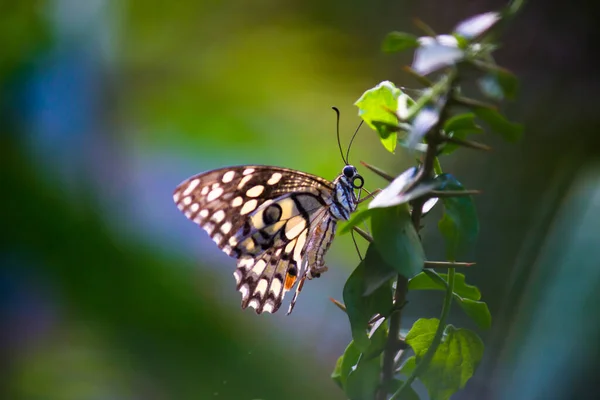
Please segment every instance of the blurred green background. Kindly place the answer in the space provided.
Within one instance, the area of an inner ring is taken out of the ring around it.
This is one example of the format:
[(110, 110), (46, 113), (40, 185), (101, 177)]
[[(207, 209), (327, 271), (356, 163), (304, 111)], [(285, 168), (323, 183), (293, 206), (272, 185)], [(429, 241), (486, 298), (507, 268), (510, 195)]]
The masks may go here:
[[(502, 7), (503, 1), (265, 1), (47, 0), (0, 1), (0, 181), (1, 195), (0, 300), (2, 370), (0, 396), (7, 399), (343, 399), (328, 375), (350, 339), (348, 320), (327, 298), (340, 298), (344, 281), (358, 261), (349, 236), (338, 237), (328, 256), (329, 272), (306, 286), (293, 315), (260, 315), (241, 310), (232, 274), (236, 262), (220, 253), (204, 233), (180, 214), (170, 199), (175, 186), (191, 174), (228, 165), (251, 163), (282, 165), (334, 179), (343, 165), (336, 146), (333, 104), (342, 110), (342, 134), (346, 142), (359, 121), (352, 103), (381, 80), (390, 79), (399, 86), (418, 87), (400, 68), (410, 62), (410, 55), (386, 56), (378, 51), (383, 36), (392, 29), (418, 33), (411, 23), (416, 16), (444, 33), (465, 17)], [(487, 346), (483, 364), (458, 399), (594, 399), (600, 391), (600, 240), (600, 121), (595, 46), (600, 40), (595, 24), (599, 6), (593, 1), (574, 1), (567, 6), (560, 3), (529, 3), (506, 32), (496, 60), (522, 78), (521, 97), (503, 108), (511, 119), (527, 124), (525, 140), (511, 146), (490, 135), (484, 138), (495, 150), (487, 154), (463, 150), (442, 163), (469, 188), (484, 190), (477, 200), (482, 233), (471, 260), (478, 264), (467, 272), (468, 281), (480, 287), (495, 319), (492, 331), (480, 333)], [(387, 154), (373, 134), (364, 127), (352, 148), (351, 163), (363, 160), (399, 173), (412, 161), (405, 153)], [(411, 294), (403, 325), (407, 329), (416, 318), (439, 316), (442, 294), (430, 292)], [(435, 212), (426, 220), (425, 245), (429, 259), (443, 256)], [(458, 308), (453, 310), (452, 323), (473, 328)], [(385, 183), (363, 171), (370, 190)]]

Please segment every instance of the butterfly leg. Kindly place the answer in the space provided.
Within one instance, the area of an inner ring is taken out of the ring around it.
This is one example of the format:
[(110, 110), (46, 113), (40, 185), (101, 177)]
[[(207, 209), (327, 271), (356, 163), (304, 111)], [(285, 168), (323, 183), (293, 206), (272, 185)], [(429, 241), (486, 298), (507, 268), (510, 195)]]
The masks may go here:
[(369, 192), (365, 189), (361, 189), (364, 190), (369, 194), (363, 198), (361, 198), (357, 201), (359, 204), (367, 200), (372, 198), (378, 194), (380, 191), (381, 193), (381, 189), (377, 189), (372, 192)]
[(307, 274), (307, 278), (310, 280), (314, 278), (319, 278), (321, 274), (327, 271), (328, 267), (324, 265), (312, 267), (308, 270)]

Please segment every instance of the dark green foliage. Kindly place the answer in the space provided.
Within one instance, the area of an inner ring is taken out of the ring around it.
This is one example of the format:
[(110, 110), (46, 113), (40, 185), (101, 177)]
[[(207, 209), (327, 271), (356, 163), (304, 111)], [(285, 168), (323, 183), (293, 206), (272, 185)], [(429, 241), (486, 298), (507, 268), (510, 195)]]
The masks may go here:
[[(522, 133), (522, 126), (509, 121), (492, 106), (480, 100), (461, 97), (460, 87), (463, 83), (462, 68), (467, 64), (483, 72), (478, 81), (483, 96), (494, 101), (514, 98), (518, 86), (516, 78), (493, 61), (492, 53), (497, 47), (492, 35), (503, 14), (490, 11), (459, 23), (451, 35), (437, 35), (423, 23), (418, 24), (431, 36), (419, 37), (392, 31), (384, 40), (383, 51), (391, 53), (416, 48), (412, 71), (426, 87), (415, 100), (387, 80), (367, 92), (356, 102), (361, 117), (375, 130), (386, 149), (393, 153), (397, 141), (420, 156), (420, 163), (396, 176), (378, 167), (366, 164), (370, 170), (390, 181), (371, 201), (368, 208), (356, 212), (340, 231), (346, 233), (370, 220), (372, 239), (365, 258), (351, 275), (344, 288), (344, 299), (354, 339), (338, 362), (333, 377), (350, 399), (412, 399), (419, 398), (410, 385), (417, 379), (426, 387), (432, 400), (446, 400), (463, 387), (473, 375), (483, 355), (483, 343), (476, 333), (446, 323), (451, 306), (454, 301), (480, 329), (490, 329), (492, 316), (477, 287), (466, 283), (465, 274), (455, 272), (455, 267), (474, 265), (460, 261), (470, 254), (479, 233), (479, 224), (472, 194), (479, 191), (467, 191), (453, 175), (443, 172), (438, 157), (452, 154), (462, 147), (486, 151), (487, 145), (469, 140), (469, 135), (483, 133), (479, 120), (508, 141), (518, 140)], [(418, 319), (404, 338), (399, 337), (400, 318), (407, 290), (439, 290), (445, 294), (440, 319)], [(446, 264), (426, 261), (419, 233), (424, 220), (423, 206), (429, 209), (436, 197), (443, 206), (443, 214), (437, 225), (445, 243)], [(406, 379), (399, 379), (394, 360), (401, 351), (411, 351), (414, 355), (405, 360), (399, 371)], [(449, 268), (442, 273), (423, 268), (428, 265)], [(433, 82), (423, 75), (439, 73)], [(389, 285), (394, 281), (394, 294)]]

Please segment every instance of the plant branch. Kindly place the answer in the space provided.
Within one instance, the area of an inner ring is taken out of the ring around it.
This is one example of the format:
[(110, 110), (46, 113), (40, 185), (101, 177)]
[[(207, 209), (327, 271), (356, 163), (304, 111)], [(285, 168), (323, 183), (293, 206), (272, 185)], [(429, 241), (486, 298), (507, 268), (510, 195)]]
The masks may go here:
[(455, 269), (451, 267), (448, 271), (448, 283), (438, 327), (430, 346), (427, 351), (408, 378), (396, 392), (391, 396), (389, 400), (400, 399), (403, 393), (421, 373), (425, 370), (432, 359), (438, 347), (441, 342), (446, 325), (446, 320), (450, 312), (453, 296), (453, 292), (455, 277)]
[[(388, 388), (394, 377), (395, 370), (394, 365), (400, 339), (401, 315), (401, 310), (390, 315), (388, 336), (383, 356), (381, 383), (377, 396), (377, 400), (383, 400), (387, 399)], [(437, 159), (437, 148), (445, 139), (442, 132), (442, 128), (448, 116), (448, 109), (450, 102), (446, 101), (441, 108), (439, 118), (437, 122), (426, 135), (427, 148), (422, 165), (413, 184), (415, 186), (425, 180), (433, 178), (435, 171), (440, 168)], [(424, 96), (416, 102), (424, 107), (423, 97), (428, 97), (427, 102), (439, 97), (444, 90), (450, 95), (454, 89), (457, 75), (455, 70), (450, 70), (447, 75), (433, 86), (428, 96)], [(413, 200), (413, 210), (411, 214), (412, 223), (417, 233), (419, 233), (423, 206), (426, 200), (426, 195)], [(396, 289), (394, 295), (394, 300), (396, 304), (405, 302), (408, 289), (408, 278), (398, 274), (396, 282)], [(449, 274), (454, 279), (454, 268), (449, 268)], [(421, 108), (413, 106), (413, 114)], [(449, 309), (445, 302), (443, 310)], [(448, 296), (452, 301), (452, 292)], [(423, 368), (419, 363), (416, 368)]]

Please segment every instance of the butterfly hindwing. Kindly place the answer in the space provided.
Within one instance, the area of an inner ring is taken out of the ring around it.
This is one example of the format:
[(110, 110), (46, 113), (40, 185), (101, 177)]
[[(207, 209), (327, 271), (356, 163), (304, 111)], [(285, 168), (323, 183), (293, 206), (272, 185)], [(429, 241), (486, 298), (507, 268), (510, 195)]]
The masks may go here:
[(282, 168), (259, 166), (242, 166), (220, 169), (193, 176), (178, 186), (173, 197), (178, 207), (186, 216), (202, 227), (225, 253), (238, 258), (238, 267), (234, 274), (238, 289), (242, 294), (242, 307), (252, 306), (258, 313), (278, 311), (284, 296), (295, 284), (298, 276), (303, 277), (306, 271), (305, 252), (313, 234), (310, 227), (315, 227), (328, 215), (326, 199), (331, 197), (333, 184), (326, 180), (309, 174)]

